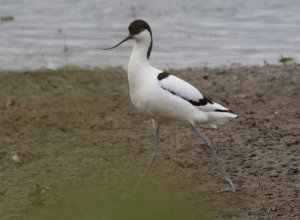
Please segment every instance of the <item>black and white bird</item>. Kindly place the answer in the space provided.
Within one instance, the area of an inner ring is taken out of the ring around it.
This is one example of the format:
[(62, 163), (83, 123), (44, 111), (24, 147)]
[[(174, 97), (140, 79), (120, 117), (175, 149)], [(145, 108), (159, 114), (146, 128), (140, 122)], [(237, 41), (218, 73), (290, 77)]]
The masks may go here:
[(224, 168), (213, 147), (213, 145), (206, 135), (196, 127), (195, 123), (203, 124), (215, 128), (219, 125), (224, 123), (229, 120), (238, 117), (235, 113), (221, 105), (212, 101), (206, 97), (196, 88), (187, 82), (175, 76), (168, 72), (153, 67), (149, 62), (149, 60), (153, 44), (152, 33), (151, 29), (147, 22), (140, 20), (134, 20), (129, 26), (129, 35), (119, 43), (112, 47), (103, 50), (113, 49), (128, 40), (134, 40), (134, 46), (129, 60), (128, 69), (128, 80), (129, 84), (131, 101), (137, 110), (151, 118), (155, 131), (155, 145), (153, 153), (148, 166), (134, 189), (137, 190), (146, 175), (152, 167), (160, 152), (159, 143), (159, 129), (161, 124), (178, 121), (189, 124), (198, 137), (202, 139), (207, 146), (212, 155), (213, 159), (224, 178), (226, 183), (225, 191), (235, 192), (235, 187), (230, 177)]

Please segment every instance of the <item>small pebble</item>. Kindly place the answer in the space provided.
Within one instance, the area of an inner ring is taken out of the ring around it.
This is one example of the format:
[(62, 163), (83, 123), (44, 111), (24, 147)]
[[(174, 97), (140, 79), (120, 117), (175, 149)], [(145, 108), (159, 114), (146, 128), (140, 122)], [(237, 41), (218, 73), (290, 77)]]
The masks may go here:
[(15, 105), (16, 103), (14, 99), (10, 99), (8, 102), (7, 100), (6, 107), (10, 107)]
[(12, 160), (16, 162), (20, 162), (21, 161), (19, 157), (20, 156), (14, 155), (12, 156)]

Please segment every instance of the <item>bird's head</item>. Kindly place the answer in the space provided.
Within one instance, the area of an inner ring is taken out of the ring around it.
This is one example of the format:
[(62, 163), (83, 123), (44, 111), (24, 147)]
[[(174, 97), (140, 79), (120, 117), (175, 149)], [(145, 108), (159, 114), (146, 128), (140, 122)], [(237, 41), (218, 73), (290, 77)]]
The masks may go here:
[(150, 27), (148, 23), (143, 20), (139, 19), (137, 19), (130, 23), (129, 27), (128, 28), (129, 33), (127, 37), (126, 37), (121, 41), (114, 46), (113, 47), (102, 49), (104, 50), (108, 50), (113, 49), (117, 47), (128, 40), (132, 39), (139, 43), (143, 43), (149, 47), (148, 54), (147, 52), (147, 57), (149, 58), (152, 46), (152, 32)]

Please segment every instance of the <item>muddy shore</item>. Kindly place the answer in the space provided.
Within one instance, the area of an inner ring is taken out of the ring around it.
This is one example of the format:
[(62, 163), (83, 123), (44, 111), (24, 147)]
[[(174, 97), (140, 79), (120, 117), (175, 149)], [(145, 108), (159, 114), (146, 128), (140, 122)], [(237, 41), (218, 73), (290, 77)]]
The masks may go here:
[(142, 219), (173, 219), (268, 219), (283, 220), (300, 218), (300, 120), (300, 65), (270, 66), (252, 67), (234, 66), (218, 68), (200, 68), (169, 71), (191, 83), (212, 99), (227, 106), (239, 115), (239, 118), (216, 129), (202, 128), (214, 142), (219, 155), (237, 187), (237, 193), (216, 193), (222, 185), (222, 179), (215, 167), (204, 145), (197, 139), (187, 125), (162, 126), (162, 153), (159, 160), (139, 190), (138, 195), (124, 196), (131, 192), (147, 164), (150, 157), (154, 141), (153, 130), (150, 120), (136, 111), (130, 102), (126, 72), (120, 68), (114, 68), (90, 70), (73, 68), (69, 69), (9, 72), (0, 71), (0, 219)]

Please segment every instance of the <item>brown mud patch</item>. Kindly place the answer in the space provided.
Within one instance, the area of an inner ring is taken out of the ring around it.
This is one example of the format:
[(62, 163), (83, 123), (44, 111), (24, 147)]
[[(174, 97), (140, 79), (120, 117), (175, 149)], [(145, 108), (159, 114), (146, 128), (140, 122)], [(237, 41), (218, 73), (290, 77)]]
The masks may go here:
[(299, 148), (300, 112), (299, 92), (300, 88), (300, 65), (289, 66), (236, 67), (168, 70), (190, 82), (211, 98), (227, 106), (237, 113), (241, 117), (215, 130), (202, 128), (213, 141), (224, 164), (237, 186), (237, 193), (215, 193), (222, 185), (222, 179), (216, 169), (205, 147), (190, 130), (186, 125), (162, 126), (162, 153), (157, 163), (148, 176), (137, 194), (132, 195), (131, 191), (147, 165), (154, 142), (153, 129), (150, 120), (136, 112), (130, 102), (125, 71), (117, 68), (92, 70), (76, 69), (62, 69), (54, 71), (14, 72), (1, 72), (0, 77), (0, 215), (0, 219), (179, 219), (298, 219), (300, 210), (299, 205), (300, 177), (299, 170), (300, 152)]

